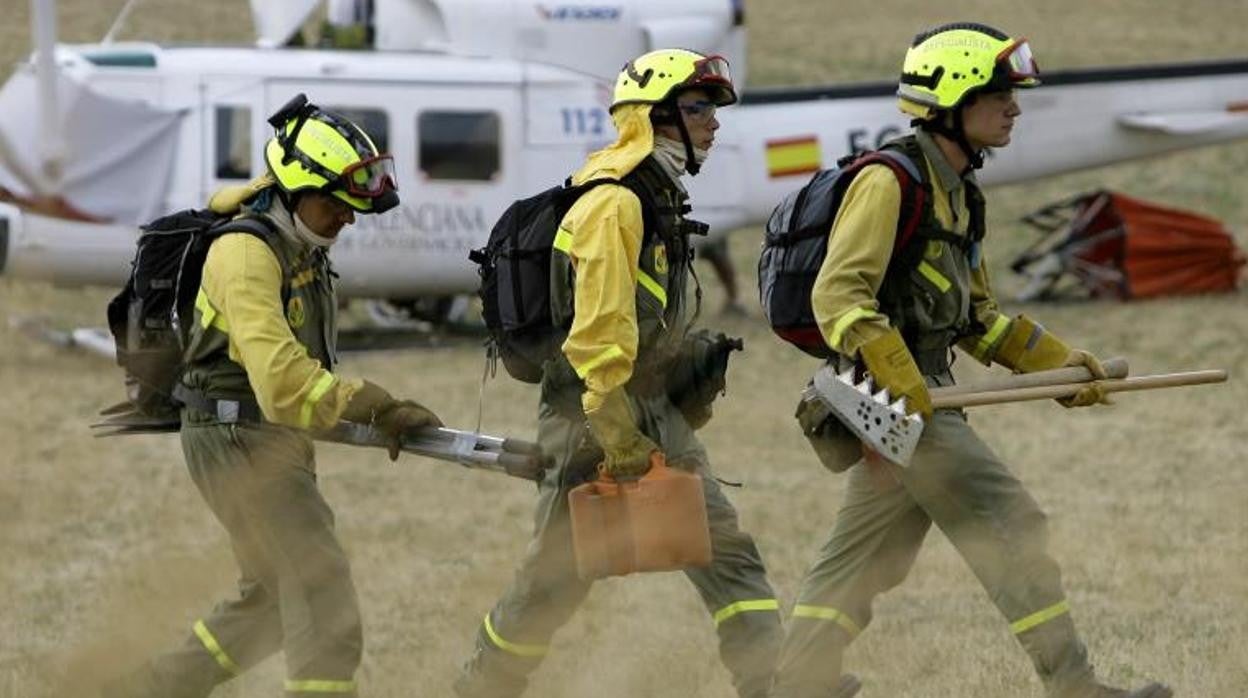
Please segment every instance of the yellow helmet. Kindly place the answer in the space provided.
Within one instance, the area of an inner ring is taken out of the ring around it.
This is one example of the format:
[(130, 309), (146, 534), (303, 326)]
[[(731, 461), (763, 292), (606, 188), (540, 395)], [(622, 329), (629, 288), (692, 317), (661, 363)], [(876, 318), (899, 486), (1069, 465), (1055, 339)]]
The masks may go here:
[(265, 162), (281, 188), (289, 193), (307, 190), (319, 190), (336, 197), (360, 213), (380, 213), (398, 205), (393, 160), (390, 154), (381, 154), (365, 132), (346, 118), (310, 104), (304, 94), (299, 94), (268, 120), (277, 132), (265, 146)]
[(1026, 39), (1014, 39), (991, 27), (976, 23), (955, 23), (941, 26), (917, 35), (906, 53), (897, 94), (901, 111), (920, 118), (929, 118), (935, 110), (950, 110), (964, 103), (968, 96), (980, 91), (1035, 87), (1040, 84), (1039, 71)]
[(683, 89), (699, 88), (705, 89), (716, 106), (728, 106), (738, 100), (731, 78), (727, 61), (719, 55), (705, 56), (697, 52), (681, 49), (661, 49), (646, 53), (626, 64), (617, 77), (611, 110), (621, 105), (638, 103), (659, 104)]

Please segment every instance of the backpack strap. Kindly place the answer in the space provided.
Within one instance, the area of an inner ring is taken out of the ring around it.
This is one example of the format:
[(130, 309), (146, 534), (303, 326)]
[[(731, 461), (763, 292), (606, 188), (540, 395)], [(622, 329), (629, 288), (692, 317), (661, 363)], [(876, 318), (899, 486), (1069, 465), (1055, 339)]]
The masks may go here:
[(932, 193), (930, 184), (924, 176), (920, 164), (923, 160), (914, 158), (912, 154), (900, 150), (887, 147), (860, 157), (850, 166), (856, 171), (870, 164), (883, 164), (892, 170), (898, 181), (901, 192), (901, 201), (898, 224), (893, 252), (894, 257), (899, 256), (906, 248), (929, 212)]
[(245, 233), (264, 240), (285, 267), (286, 260), (284, 255), (275, 242), (279, 234), (274, 223), (264, 216), (247, 214), (218, 223), (208, 230), (208, 234), (214, 239), (228, 233)]
[(290, 269), (291, 263), (278, 243), (279, 233), (274, 223), (265, 216), (247, 214), (224, 221), (214, 226), (208, 231), (208, 235), (213, 239), (229, 233), (241, 233), (248, 234), (263, 240), (278, 259), (282, 275), (282, 298), (283, 304), (289, 301), (290, 291)]
[(568, 204), (568, 208), (584, 194), (600, 185), (611, 184), (622, 186), (630, 190), (638, 199), (641, 206), (643, 225), (643, 238), (642, 245), (644, 246), (658, 225), (658, 206), (641, 185), (626, 179), (621, 179), (606, 177), (588, 180), (578, 185), (572, 185), (570, 176), (564, 183), (566, 195), (572, 197)]

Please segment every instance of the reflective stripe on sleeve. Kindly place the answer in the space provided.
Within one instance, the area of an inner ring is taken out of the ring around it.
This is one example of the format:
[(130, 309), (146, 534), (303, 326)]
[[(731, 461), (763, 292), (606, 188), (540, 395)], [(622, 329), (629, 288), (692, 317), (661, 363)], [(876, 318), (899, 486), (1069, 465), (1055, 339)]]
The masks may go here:
[(484, 619), (484, 627), (489, 638), (498, 648), (511, 654), (523, 657), (541, 657), (547, 653), (547, 645), (528, 645), (512, 643), (502, 638), (493, 628), (490, 615), (488, 612)]
[(639, 270), (638, 275), (638, 282), (641, 286), (658, 300), (663, 308), (666, 308), (667, 302), (667, 295), (665, 289), (652, 277), (645, 272)]
[(194, 633), (209, 653), (223, 669), (233, 675), (241, 674), (242, 670), (227, 654), (201, 618), (193, 626)]
[(998, 315), (989, 329), (979, 340), (973, 353), (981, 361), (986, 359), (988, 351), (993, 345), (1005, 332), (1010, 324), (1010, 320), (1004, 315)]
[(309, 680), (296, 680), (286, 679), (284, 687), (287, 692), (328, 694), (335, 693), (352, 693), (356, 691), (356, 681), (328, 680), (319, 679)]
[(864, 318), (873, 317), (878, 315), (875, 311), (860, 307), (855, 307), (838, 319), (834, 325), (830, 339), (830, 345), (833, 349), (839, 347), (844, 333), (850, 325), (859, 320)]
[(1069, 613), (1070, 609), (1068, 600), (1063, 600), (1051, 606), (1031, 614), (1010, 624), (1009, 628), (1012, 633), (1018, 635), (1064, 614)]
[(335, 376), (327, 372), (321, 377), (309, 392), (301, 407), (300, 418), (299, 422), (301, 427), (306, 429), (310, 427), (313, 413), (315, 407), (324, 396), (332, 387), (335, 381)]
[(228, 325), (224, 317), (219, 315), (218, 311), (213, 307), (202, 287), (201, 287), (196, 297), (195, 306), (201, 315), (201, 325), (205, 328), (212, 326), (224, 333), (228, 334), (229, 330)]
[(575, 368), (578, 377), (584, 379), (589, 372), (599, 366), (613, 359), (625, 356), (623, 349), (617, 345), (613, 345), (597, 355), (581, 366)]
[(569, 230), (561, 226), (557, 231), (553, 244), (553, 248), (568, 255), (573, 240), (573, 236)]
[(861, 628), (851, 619), (847, 615), (835, 608), (820, 606), (799, 604), (794, 607), (793, 618), (804, 618), (829, 621), (835, 622), (852, 635), (853, 637), (861, 633)]
[(712, 615), (716, 627), (737, 615), (748, 612), (779, 611), (779, 605), (776, 599), (756, 599), (739, 601), (720, 608)]
[(918, 269), (921, 274), (938, 288), (941, 293), (945, 293), (951, 288), (952, 283), (932, 265), (925, 260), (919, 264)]

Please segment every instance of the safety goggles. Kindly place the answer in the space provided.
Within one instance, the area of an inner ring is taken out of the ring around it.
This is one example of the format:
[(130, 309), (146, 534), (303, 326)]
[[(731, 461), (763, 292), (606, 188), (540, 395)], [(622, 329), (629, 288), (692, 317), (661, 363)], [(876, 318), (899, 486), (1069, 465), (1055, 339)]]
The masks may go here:
[(677, 103), (677, 106), (685, 116), (687, 122), (692, 123), (700, 124), (708, 122), (716, 115), (717, 105), (713, 102), (705, 100), (698, 100), (687, 103)]
[(397, 191), (397, 177), (392, 156), (388, 154), (381, 154), (352, 164), (343, 171), (338, 180), (339, 185), (348, 195), (364, 198), (374, 198), (382, 195), (387, 191)]
[(732, 88), (732, 81), (728, 61), (721, 56), (713, 55), (701, 59), (695, 62), (693, 74), (685, 83), (689, 85), (717, 85)]
[(1003, 67), (1006, 71), (1010, 81), (1014, 83), (1036, 81), (1039, 77), (1039, 69), (1033, 57), (1028, 41), (1024, 38), (1012, 43), (999, 53), (996, 59), (997, 64)]

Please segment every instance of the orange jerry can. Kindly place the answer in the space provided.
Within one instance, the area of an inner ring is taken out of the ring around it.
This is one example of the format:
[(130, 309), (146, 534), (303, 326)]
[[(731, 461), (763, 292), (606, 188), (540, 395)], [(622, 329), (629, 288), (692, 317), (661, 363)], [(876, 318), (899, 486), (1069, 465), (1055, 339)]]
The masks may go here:
[(597, 479), (577, 486), (568, 495), (578, 576), (585, 580), (632, 573), (673, 570), (710, 565), (712, 550), (701, 476), (667, 466), (661, 453), (652, 454), (652, 468), (638, 480), (618, 482), (602, 471)]

